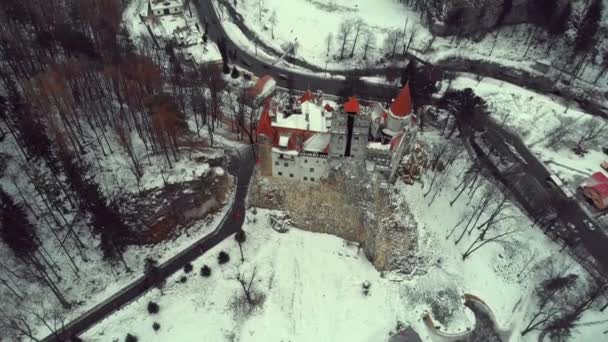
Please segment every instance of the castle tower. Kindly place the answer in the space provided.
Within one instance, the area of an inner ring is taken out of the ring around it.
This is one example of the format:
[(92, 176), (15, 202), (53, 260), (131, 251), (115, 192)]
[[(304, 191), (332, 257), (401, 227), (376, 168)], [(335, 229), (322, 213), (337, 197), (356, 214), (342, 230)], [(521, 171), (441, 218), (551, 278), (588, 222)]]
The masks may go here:
[(412, 111), (412, 104), (410, 91), (409, 84), (406, 84), (399, 93), (398, 97), (394, 100), (389, 109), (386, 124), (387, 129), (395, 133), (400, 131), (406, 124), (406, 118)]
[(274, 133), (272, 127), (272, 123), (269, 112), (270, 106), (270, 101), (266, 100), (264, 105), (257, 129), (257, 136), (258, 158), (260, 170), (263, 176), (272, 176), (272, 146), (274, 137)]

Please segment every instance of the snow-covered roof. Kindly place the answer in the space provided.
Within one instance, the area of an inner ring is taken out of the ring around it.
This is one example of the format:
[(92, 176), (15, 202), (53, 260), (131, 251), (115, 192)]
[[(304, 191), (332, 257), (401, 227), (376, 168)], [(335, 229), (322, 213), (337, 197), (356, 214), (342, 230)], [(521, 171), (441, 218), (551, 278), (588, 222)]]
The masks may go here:
[(305, 141), (303, 145), (303, 150), (313, 152), (323, 152), (329, 144), (331, 135), (327, 133), (317, 133)]
[(381, 150), (389, 150), (391, 149), (391, 145), (389, 144), (383, 144), (379, 142), (371, 142), (366, 146), (370, 149)]
[(183, 7), (183, 2), (180, 0), (150, 0), (150, 5), (153, 11), (154, 10), (161, 10), (169, 8), (179, 7)]
[(277, 153), (293, 156), (298, 156), (299, 152), (295, 150), (284, 150), (279, 148), (273, 147), (272, 150), (272, 152)]
[[(324, 115), (323, 108), (309, 101), (303, 103), (301, 107), (303, 113), (299, 114), (293, 114), (287, 117), (286, 117), (284, 113), (277, 113), (276, 118), (276, 122), (273, 122), (273, 127), (278, 127), (303, 130), (306, 131), (323, 132), (327, 132), (330, 125), (328, 118)], [(307, 118), (307, 113), (308, 115), (308, 121)]]
[(258, 80), (254, 86), (249, 89), (249, 95), (258, 98), (263, 99), (267, 97), (272, 94), (276, 87), (276, 82), (270, 75), (265, 75)]

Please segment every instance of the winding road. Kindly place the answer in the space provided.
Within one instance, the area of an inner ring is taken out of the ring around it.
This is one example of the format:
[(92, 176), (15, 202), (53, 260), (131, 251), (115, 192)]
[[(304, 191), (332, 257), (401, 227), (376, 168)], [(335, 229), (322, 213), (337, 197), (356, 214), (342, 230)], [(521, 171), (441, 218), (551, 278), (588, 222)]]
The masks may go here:
[[(280, 86), (286, 87), (289, 79), (293, 82), (293, 88), (300, 90), (320, 90), (329, 94), (338, 94), (345, 86), (344, 80), (333, 78), (325, 78), (322, 73), (303, 73), (267, 63), (230, 41), (222, 25), (210, 0), (194, 0), (201, 23), (206, 24), (208, 37), (213, 40), (225, 39), (229, 50), (237, 51), (237, 60), (233, 62), (243, 68), (260, 75), (268, 74), (274, 77)], [(547, 202), (541, 199), (562, 195), (552, 193), (545, 185), (549, 172), (536, 158), (516, 135), (497, 125), (489, 123), (481, 137), (496, 150), (508, 154), (508, 145), (512, 146), (524, 160), (519, 161), (518, 174), (506, 176), (497, 171), (497, 178), (507, 186), (514, 189), (523, 188), (536, 190), (542, 193), (533, 200), (522, 191), (515, 191), (516, 198), (529, 213), (535, 214), (545, 209)], [(229, 171), (238, 178), (234, 202), (222, 221), (215, 231), (195, 243), (160, 266), (160, 276), (165, 279), (240, 229), (244, 221), (245, 203), (249, 182), (256, 162), (251, 148), (247, 148), (230, 162)], [(142, 276), (107, 300), (92, 308), (56, 333), (46, 337), (42, 342), (58, 342), (82, 333), (107, 316), (146, 292), (153, 284), (146, 276)], [(581, 233), (582, 244), (601, 266), (601, 273), (608, 275), (608, 238), (601, 229), (590, 230), (583, 221), (588, 218), (585, 212), (573, 201), (562, 196), (557, 211), (561, 220), (575, 224)], [(362, 99), (383, 101), (396, 95), (399, 89), (379, 84), (366, 83), (366, 87), (357, 96)], [(588, 108), (582, 107), (592, 113), (607, 117), (603, 107), (592, 106)], [(375, 75), (381, 73), (386, 69), (378, 69), (360, 70), (360, 75)], [(307, 63), (300, 61), (293, 61), (299, 67), (311, 67)], [(532, 90), (542, 91), (541, 87), (537, 83), (529, 85)], [(497, 77), (493, 75), (483, 75), (514, 83), (512, 79)], [(455, 66), (450, 71), (472, 71), (459, 69), (466, 67)], [(471, 143), (474, 147), (481, 143), (473, 139)], [(477, 148), (478, 158), (485, 158)], [(488, 165), (498, 171), (487, 158)], [(517, 85), (526, 86), (520, 79)], [(240, 26), (244, 26), (242, 22), (236, 22)], [(409, 56), (420, 61), (416, 56)]]
[(62, 329), (44, 338), (41, 342), (56, 342), (67, 341), (72, 336), (77, 336), (123, 306), (134, 300), (151, 288), (160, 279), (165, 279), (215, 246), (226, 238), (237, 232), (241, 228), (244, 221), (245, 205), (249, 184), (255, 164), (255, 160), (251, 145), (239, 150), (233, 150), (235, 155), (231, 155), (228, 170), (236, 179), (236, 190), (232, 204), (215, 231), (200, 239), (184, 250), (159, 266), (158, 279), (149, 279), (144, 275), (108, 299), (92, 308), (76, 319), (70, 322)]

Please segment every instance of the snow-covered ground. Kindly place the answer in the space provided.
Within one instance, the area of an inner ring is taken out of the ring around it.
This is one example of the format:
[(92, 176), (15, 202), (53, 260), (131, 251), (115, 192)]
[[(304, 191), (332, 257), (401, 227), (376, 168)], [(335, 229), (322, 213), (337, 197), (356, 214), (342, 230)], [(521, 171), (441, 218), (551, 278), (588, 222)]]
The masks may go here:
[[(75, 262), (73, 266), (59, 245), (56, 237), (49, 226), (48, 215), (48, 211), (23, 170), (27, 168), (31, 174), (49, 174), (48, 170), (42, 163), (24, 162), (12, 142), (12, 137), (6, 136), (0, 147), (0, 153), (11, 156), (0, 181), (3, 190), (12, 195), (16, 202), (23, 204), (27, 201), (35, 214), (30, 216), (47, 258), (57, 265), (56, 270), (61, 277), (57, 285), (67, 300), (75, 305), (61, 314), (64, 320), (69, 321), (106, 299), (143, 274), (144, 259), (151, 257), (162, 263), (215, 229), (230, 206), (233, 194), (228, 194), (226, 203), (220, 203), (221, 210), (196, 223), (173, 238), (155, 245), (129, 245), (122, 257), (131, 270), (127, 273), (121, 263), (113, 264), (103, 259), (98, 239), (91, 236), (87, 222), (74, 210), (65, 211), (62, 216), (76, 231), (84, 245), (83, 251), (86, 261), (76, 251), (73, 240), (67, 235), (64, 242)], [(151, 156), (149, 160), (144, 157), (145, 150), (135, 148), (143, 165), (144, 174), (139, 185), (140, 190), (152, 190), (164, 187), (162, 172), (168, 183), (178, 183), (192, 180), (209, 173), (224, 175), (223, 168), (210, 168), (208, 164), (194, 162), (184, 154), (171, 170), (167, 167), (159, 155)], [(139, 193), (135, 177), (129, 170), (128, 157), (114, 141), (113, 148), (114, 152), (99, 161), (101, 167), (93, 167), (92, 171), (104, 194), (109, 198)], [(2, 280), (13, 281), (22, 294), (28, 295), (21, 301), (4, 287), (0, 287), (0, 294), (7, 302), (4, 312), (13, 315), (24, 314), (27, 318), (31, 313), (42, 314), (45, 309), (58, 307), (56, 301), (43, 284), (28, 277), (12, 277), (2, 269)], [(0, 252), (3, 266), (15, 272), (23, 272), (23, 265), (4, 244), (0, 244)], [(49, 332), (39, 321), (33, 320), (32, 328), (37, 336), (46, 336)], [(213, 157), (223, 152), (210, 150), (206, 153), (194, 152), (193, 157)], [(23, 206), (30, 214), (30, 207)], [(133, 132), (133, 141), (138, 139)], [(77, 266), (78, 272), (72, 270)]]
[[(489, 34), (460, 39), (434, 36), (420, 20), (420, 14), (401, 1), (387, 0), (370, 1), (362, 0), (263, 0), (238, 0), (236, 7), (232, 1), (222, 0), (213, 0), (222, 23), (226, 28), (229, 36), (243, 46), (253, 48), (253, 44), (243, 39), (243, 34), (233, 22), (224, 6), (233, 6), (243, 18), (245, 25), (259, 36), (270, 46), (280, 51), (286, 51), (293, 44), (297, 45), (295, 56), (321, 68), (339, 70), (355, 68), (399, 65), (399, 60), (388, 61), (386, 57), (392, 53), (392, 44), (387, 43), (387, 38), (391, 32), (401, 31), (395, 53), (400, 54), (409, 43), (409, 52), (433, 64), (449, 58), (464, 58), (474, 60), (489, 61), (508, 67), (530, 71), (547, 76), (556, 77), (572, 50), (572, 37), (576, 34), (572, 24), (562, 39), (551, 39), (543, 32), (528, 50), (532, 25), (518, 25), (502, 27)], [(608, 40), (601, 39), (602, 31), (608, 29), (608, 11), (604, 10), (597, 45), (598, 54), (588, 59), (590, 62), (573, 85), (582, 89), (595, 89), (594, 100), (606, 101), (600, 94), (608, 90), (608, 73), (595, 82), (598, 75), (603, 68), (601, 53), (608, 48)], [(344, 21), (354, 26), (345, 45), (344, 59), (338, 59), (343, 42), (340, 38), (340, 26)], [(580, 20), (584, 11), (585, 1), (575, 1), (573, 20)], [(362, 28), (351, 59), (350, 56), (357, 26)], [(363, 47), (369, 36), (373, 42), (368, 49), (367, 58), (363, 59)], [(327, 57), (327, 37), (332, 36)], [(566, 74), (572, 70), (571, 61), (565, 69)], [(553, 66), (548, 73), (542, 70), (546, 65)]]
[[(86, 332), (84, 337), (91, 341), (122, 339), (130, 333), (146, 341), (202, 341), (386, 341), (398, 320), (412, 326), (425, 341), (436, 341), (437, 337), (423, 324), (422, 315), (432, 310), (435, 321), (441, 313), (447, 323), (441, 325), (442, 331), (453, 333), (463, 332), (475, 325), (471, 312), (462, 305), (462, 294), (473, 294), (487, 303), (492, 310), (500, 327), (511, 332), (511, 341), (537, 341), (534, 332), (521, 338), (519, 333), (533, 309), (533, 290), (541, 279), (538, 267), (550, 258), (570, 266), (570, 272), (584, 274), (580, 267), (543, 234), (515, 206), (509, 206), (496, 230), (519, 227), (517, 233), (485, 246), (463, 261), (462, 255), (476, 235), (467, 236), (456, 246), (453, 237), (446, 238), (450, 230), (472, 206), (465, 195), (451, 206), (450, 201), (455, 197), (459, 174), (470, 162), (464, 153), (437, 182), (444, 188), (429, 207), (430, 196), (424, 196), (432, 176), (430, 172), (423, 177), (424, 184), (406, 185), (399, 181), (395, 187), (399, 194), (398, 200), (407, 203), (418, 224), (420, 263), (415, 275), (406, 276), (393, 273), (380, 274), (354, 245), (330, 235), (306, 232), (294, 228), (282, 235), (271, 228), (269, 217), (273, 212), (265, 210), (249, 210), (244, 228), (248, 239), (243, 245), (245, 262), (241, 263), (237, 242), (230, 237), (194, 262), (194, 272), (187, 275), (180, 271), (170, 278), (162, 291), (152, 290)], [(244, 315), (234, 308), (234, 299), (243, 293), (236, 278), (239, 271), (248, 278), (255, 268), (258, 272), (252, 288), (265, 296), (263, 304), (249, 315)], [(588, 341), (602, 340), (601, 330), (596, 327), (589, 329), (585, 327), (573, 338)], [(434, 132), (428, 131), (421, 137), (428, 145), (446, 143)], [(149, 301), (157, 302), (161, 307), (159, 315), (149, 315), (145, 309)], [(232, 261), (222, 266), (218, 265), (217, 256), (221, 250), (229, 253)], [(211, 278), (202, 278), (198, 271), (204, 264), (212, 268)], [(370, 296), (362, 295), (362, 284), (365, 280), (371, 283)], [(583, 318), (588, 322), (598, 316), (594, 310)], [(152, 328), (153, 322), (158, 322), (162, 328), (156, 333)], [(182, 276), (188, 277), (184, 284), (179, 281)], [(484, 186), (492, 189), (492, 185), (486, 182)]]
[[(123, 23), (129, 31), (134, 40), (141, 36), (149, 36), (151, 31), (157, 40), (167, 40), (174, 39), (179, 43), (184, 43), (185, 45), (182, 49), (185, 58), (197, 63), (203, 63), (221, 60), (221, 56), (217, 47), (211, 40), (204, 44), (202, 38), (203, 34), (201, 25), (199, 24), (195, 6), (191, 5), (190, 11), (185, 8), (183, 13), (159, 16), (148, 16), (148, 0), (132, 0), (123, 13)], [(150, 32), (146, 27), (150, 27)]]
[[(589, 125), (600, 127), (608, 124), (605, 120), (582, 111), (575, 104), (562, 103), (559, 99), (552, 96), (541, 95), (511, 84), (491, 79), (485, 78), (479, 81), (473, 75), (461, 75), (450, 84), (453, 89), (471, 88), (489, 104), (489, 108), (495, 119), (519, 134), (523, 140), (547, 167), (561, 178), (570, 189), (575, 190), (583, 180), (595, 172), (603, 170), (600, 165), (603, 161), (608, 160), (608, 156), (602, 152), (608, 133), (608, 125), (597, 138), (582, 144), (589, 152), (582, 156), (575, 154), (573, 149)], [(553, 143), (549, 135), (564, 129), (568, 130), (561, 141)]]

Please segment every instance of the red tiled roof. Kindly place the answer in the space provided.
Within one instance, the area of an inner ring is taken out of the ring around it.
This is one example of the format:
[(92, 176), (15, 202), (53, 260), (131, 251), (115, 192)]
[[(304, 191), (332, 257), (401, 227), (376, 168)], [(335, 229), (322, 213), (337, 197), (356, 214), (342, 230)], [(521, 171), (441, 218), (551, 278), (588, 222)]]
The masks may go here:
[(344, 111), (348, 113), (359, 113), (360, 109), (360, 105), (358, 101), (355, 97), (350, 97), (349, 101), (347, 101), (344, 105)]
[(307, 101), (309, 101), (313, 99), (313, 95), (311, 91), (309, 90), (308, 90), (298, 99), (298, 103), (301, 104)]
[(390, 110), (394, 116), (400, 117), (404, 117), (408, 115), (412, 110), (411, 98), (409, 84), (406, 84), (404, 88), (403, 88), (398, 96), (393, 102), (390, 107)]
[(600, 183), (589, 187), (598, 193), (602, 199), (607, 199), (608, 197), (608, 183)]
[(324, 107), (325, 111), (329, 112), (333, 112), (334, 110), (334, 109), (331, 105), (327, 104)]
[(269, 112), (269, 101), (266, 101), (264, 105), (263, 111), (260, 118), (258, 125), (257, 132), (258, 135), (264, 135), (268, 137), (269, 139), (273, 139), (273, 135), (272, 124)]
[(608, 177), (601, 172), (597, 172), (593, 174), (592, 175), (591, 177), (596, 181), (600, 183), (608, 183)]
[(403, 137), (403, 133), (400, 134), (391, 139), (390, 144), (390, 148), (391, 150), (395, 150), (397, 148)]

